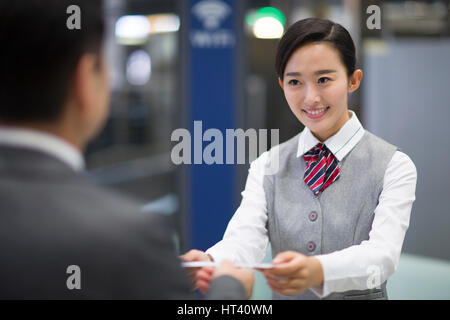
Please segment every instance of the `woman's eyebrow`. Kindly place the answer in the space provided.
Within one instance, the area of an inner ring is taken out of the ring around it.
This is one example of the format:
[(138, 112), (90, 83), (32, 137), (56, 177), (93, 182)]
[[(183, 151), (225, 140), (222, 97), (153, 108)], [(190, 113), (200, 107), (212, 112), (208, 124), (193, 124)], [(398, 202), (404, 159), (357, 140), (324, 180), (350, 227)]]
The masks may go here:
[(316, 75), (320, 75), (332, 73), (336, 73), (338, 71), (329, 69), (325, 69), (323, 70), (319, 70), (314, 73)]
[[(332, 73), (336, 73), (338, 71), (330, 69), (325, 69), (323, 70), (319, 70), (315, 72), (314, 71), (314, 75), (320, 75)], [(300, 76), (303, 75), (299, 72), (288, 72), (287, 71), (286, 76)]]
[(299, 72), (290, 72), (286, 73), (286, 76), (301, 76), (301, 73)]

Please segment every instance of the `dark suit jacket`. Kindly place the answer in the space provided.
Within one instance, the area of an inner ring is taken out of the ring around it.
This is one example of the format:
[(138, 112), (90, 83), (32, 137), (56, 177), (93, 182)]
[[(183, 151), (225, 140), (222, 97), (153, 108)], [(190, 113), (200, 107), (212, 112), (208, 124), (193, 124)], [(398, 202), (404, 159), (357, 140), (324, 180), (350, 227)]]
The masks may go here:
[[(175, 253), (171, 237), (171, 229), (158, 214), (149, 215), (141, 213), (139, 204), (133, 200), (91, 184), (61, 161), (46, 154), (31, 150), (0, 146), (0, 299), (191, 299), (196, 297), (190, 293), (188, 280)], [(222, 277), (215, 280), (209, 294), (210, 299), (245, 299), (244, 289), (240, 282), (230, 277)], [(72, 265), (80, 266), (81, 289), (68, 290), (67, 281), (74, 273), (67, 273), (67, 268)]]

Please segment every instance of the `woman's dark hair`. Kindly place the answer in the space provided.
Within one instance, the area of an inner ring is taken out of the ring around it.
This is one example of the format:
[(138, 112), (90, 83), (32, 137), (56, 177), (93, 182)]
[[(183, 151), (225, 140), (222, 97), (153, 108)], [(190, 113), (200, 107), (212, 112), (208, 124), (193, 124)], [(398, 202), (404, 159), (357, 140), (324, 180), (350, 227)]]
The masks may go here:
[[(26, 0), (5, 1), (1, 0), (0, 5), (0, 42), (3, 46), (0, 52), (0, 120), (7, 122), (42, 121), (52, 121), (60, 115), (67, 98), (72, 74), (81, 56), (86, 53), (92, 53), (100, 58), (104, 31), (103, 5), (101, 0)], [(71, 14), (67, 12), (70, 5), (77, 5), (81, 12), (81, 29), (68, 30), (67, 22)]]
[(278, 47), (276, 59), (276, 70), (279, 78), (283, 80), (284, 76), (284, 72), (288, 61), (293, 53), (299, 48), (307, 44), (317, 42), (327, 42), (333, 45), (337, 50), (347, 71), (348, 76), (351, 76), (355, 70), (356, 60), (355, 45), (348, 31), (341, 25), (325, 19), (312, 18), (308, 18), (294, 23), (286, 32), (280, 41)]

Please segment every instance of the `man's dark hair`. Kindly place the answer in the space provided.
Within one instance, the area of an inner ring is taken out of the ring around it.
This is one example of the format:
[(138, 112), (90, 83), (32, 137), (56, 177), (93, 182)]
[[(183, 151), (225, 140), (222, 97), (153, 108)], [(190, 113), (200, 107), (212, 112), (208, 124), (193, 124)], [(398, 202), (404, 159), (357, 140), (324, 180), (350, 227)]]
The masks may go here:
[[(0, 42), (2, 46), (0, 53), (0, 121), (7, 122), (37, 122), (54, 120), (61, 114), (63, 106), (67, 98), (72, 74), (81, 56), (86, 53), (100, 54), (102, 46), (104, 30), (102, 0), (16, 0), (12, 1), (0, 0)], [(76, 5), (80, 8), (81, 16), (81, 29), (69, 30), (66, 24), (73, 12), (67, 13), (67, 8), (72, 5)]]
[(286, 32), (279, 43), (276, 60), (276, 70), (277, 74), (282, 81), (284, 77), (284, 73), (287, 63), (294, 52), (304, 45), (316, 42), (327, 42), (334, 46), (337, 50), (346, 69), (348, 76), (351, 76), (355, 70), (356, 60), (355, 45), (348, 31), (340, 25), (329, 20), (316, 18), (310, 18), (298, 21), (291, 26)]

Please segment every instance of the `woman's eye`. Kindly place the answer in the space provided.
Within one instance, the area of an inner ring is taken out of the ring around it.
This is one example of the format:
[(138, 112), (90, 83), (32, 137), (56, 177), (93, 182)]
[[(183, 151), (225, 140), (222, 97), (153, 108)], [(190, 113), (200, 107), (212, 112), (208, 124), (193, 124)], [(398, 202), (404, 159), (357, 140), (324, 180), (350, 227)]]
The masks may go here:
[(330, 79), (326, 77), (321, 77), (318, 81), (318, 83), (323, 84), (327, 83)]
[(300, 82), (297, 80), (290, 80), (289, 83), (291, 85), (298, 85)]

